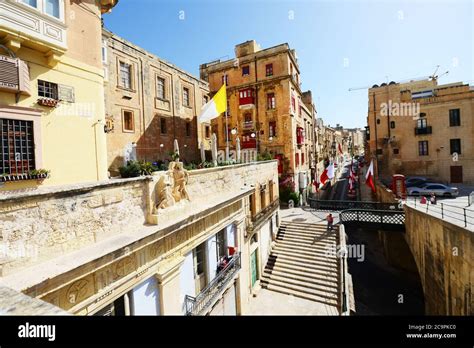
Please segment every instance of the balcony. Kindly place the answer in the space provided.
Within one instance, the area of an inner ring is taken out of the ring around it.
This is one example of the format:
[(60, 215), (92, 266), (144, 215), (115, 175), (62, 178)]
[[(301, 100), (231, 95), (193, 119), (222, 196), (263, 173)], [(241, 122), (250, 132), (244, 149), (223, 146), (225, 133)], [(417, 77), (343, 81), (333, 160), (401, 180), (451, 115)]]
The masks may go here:
[(432, 134), (432, 127), (430, 126), (429, 126), (421, 128), (415, 127), (415, 135), (421, 135)]
[(279, 202), (279, 198), (273, 199), (275, 200), (259, 212), (253, 216), (251, 218), (248, 222), (247, 227), (247, 232), (251, 232), (258, 228), (269, 219), (272, 214), (277, 210), (278, 210), (280, 205)]
[(244, 121), (242, 126), (244, 130), (250, 130), (254, 129), (255, 125), (256, 124), (252, 121)]
[(232, 281), (241, 268), (241, 256), (239, 252), (238, 254), (233, 255), (230, 261), (204, 289), (195, 297), (188, 295), (185, 296), (185, 303), (186, 315), (190, 316), (195, 315), (205, 315), (207, 311), (212, 307), (217, 299), (222, 295), (225, 290), (227, 285)]
[(66, 26), (64, 22), (64, 2), (60, 1), (59, 19), (44, 13), (42, 6), (42, 2), (38, 1), (38, 9), (15, 0), (2, 0), (0, 4), (0, 36), (4, 33), (6, 46), (15, 52), (19, 50), (21, 46), (25, 45), (41, 51), (47, 53), (47, 58), (55, 60), (57, 55), (63, 54), (67, 49), (67, 45)]

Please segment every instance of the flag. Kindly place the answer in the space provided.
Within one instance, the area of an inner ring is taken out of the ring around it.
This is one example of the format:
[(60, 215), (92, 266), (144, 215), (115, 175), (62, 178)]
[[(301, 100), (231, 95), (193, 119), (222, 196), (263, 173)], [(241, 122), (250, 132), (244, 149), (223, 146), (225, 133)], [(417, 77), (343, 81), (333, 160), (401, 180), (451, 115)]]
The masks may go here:
[(338, 145), (338, 149), (340, 154), (343, 154), (342, 148), (340, 142)]
[(227, 110), (226, 84), (223, 85), (210, 101), (203, 106), (201, 113), (199, 117), (199, 123), (207, 122), (217, 117), (221, 114)]
[(334, 164), (331, 162), (329, 166), (324, 170), (320, 177), (320, 181), (321, 185), (324, 185), (328, 179), (329, 180), (330, 180), (334, 178)]
[(373, 160), (372, 160), (366, 174), (366, 184), (370, 187), (373, 192), (376, 192), (374, 182), (373, 165)]
[(349, 189), (351, 192), (354, 188), (355, 178), (355, 174), (353, 170), (353, 161), (352, 159), (351, 163), (349, 179)]

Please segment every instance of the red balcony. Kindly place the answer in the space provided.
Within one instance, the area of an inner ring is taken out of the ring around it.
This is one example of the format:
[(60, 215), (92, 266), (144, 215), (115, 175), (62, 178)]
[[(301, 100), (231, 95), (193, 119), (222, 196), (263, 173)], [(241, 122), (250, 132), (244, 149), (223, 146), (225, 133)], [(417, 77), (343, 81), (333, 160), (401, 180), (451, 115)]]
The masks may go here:
[(304, 144), (304, 129), (301, 127), (297, 127), (296, 131), (296, 135), (297, 145), (300, 146)]
[(242, 137), (242, 141), (241, 145), (242, 149), (255, 149), (256, 147), (256, 137), (252, 137), (251, 134), (253, 133), (244, 133)]
[(249, 88), (249, 89), (240, 90), (239, 93), (239, 104), (240, 106), (245, 105), (249, 105), (254, 104), (255, 95), (255, 91), (253, 89)]

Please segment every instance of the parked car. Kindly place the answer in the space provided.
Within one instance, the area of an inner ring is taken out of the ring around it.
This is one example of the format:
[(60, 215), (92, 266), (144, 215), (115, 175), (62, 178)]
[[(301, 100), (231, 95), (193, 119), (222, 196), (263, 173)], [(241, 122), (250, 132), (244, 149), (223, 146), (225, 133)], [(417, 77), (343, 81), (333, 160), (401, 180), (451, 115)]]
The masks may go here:
[(457, 188), (448, 186), (443, 184), (435, 183), (427, 183), (420, 187), (411, 187), (407, 188), (407, 194), (410, 195), (420, 196), (431, 195), (433, 192), (437, 196), (450, 197), (454, 197), (458, 196), (459, 192)]
[(425, 177), (408, 177), (405, 182), (407, 188), (412, 187), (421, 187), (424, 185), (432, 182), (431, 180)]

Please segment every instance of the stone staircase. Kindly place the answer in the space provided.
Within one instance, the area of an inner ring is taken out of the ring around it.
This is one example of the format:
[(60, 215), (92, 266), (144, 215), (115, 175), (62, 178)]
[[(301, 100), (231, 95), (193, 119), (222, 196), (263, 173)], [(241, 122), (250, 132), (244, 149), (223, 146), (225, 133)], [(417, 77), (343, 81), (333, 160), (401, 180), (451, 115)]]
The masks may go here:
[(336, 227), (332, 233), (326, 233), (326, 225), (294, 222), (282, 222), (274, 245), (268, 261), (260, 280), (261, 286), (269, 290), (291, 295), (335, 307), (334, 315), (339, 314), (339, 287), (338, 283), (339, 273), (339, 265), (337, 257), (328, 253), (328, 247), (335, 247), (337, 240)]

